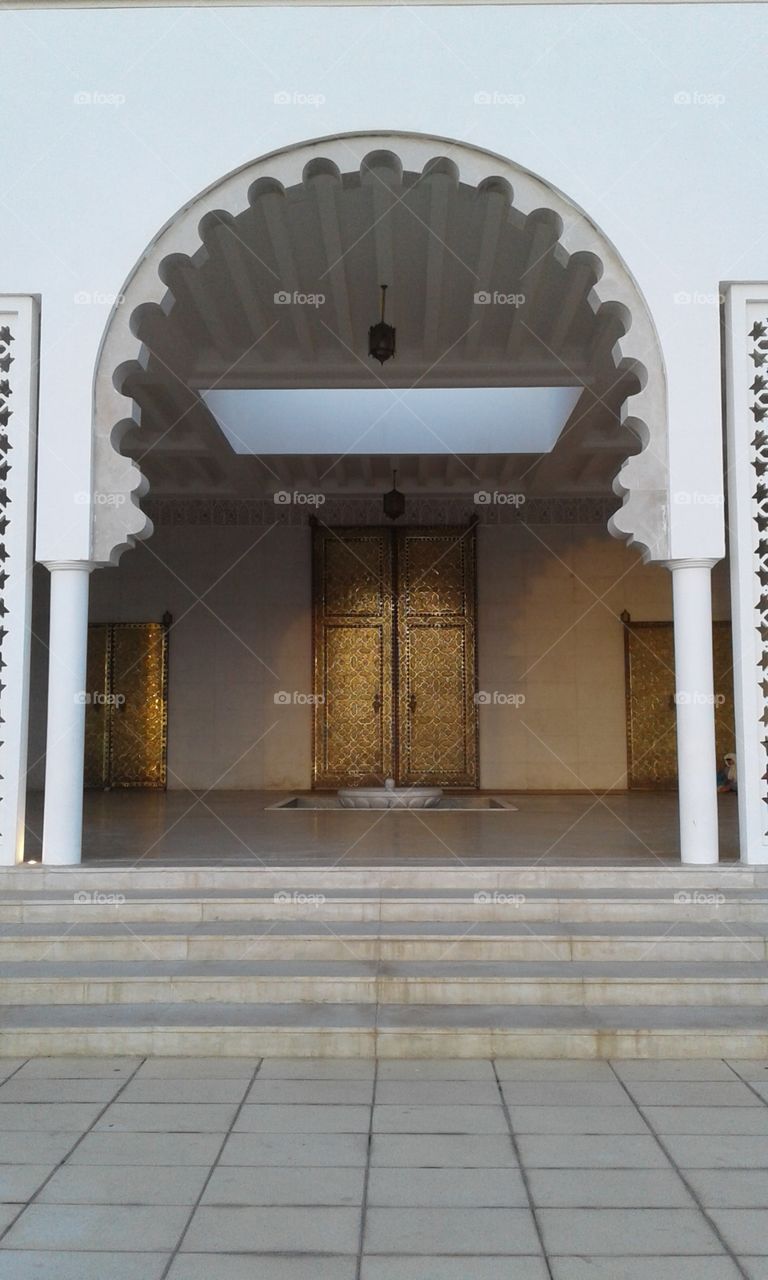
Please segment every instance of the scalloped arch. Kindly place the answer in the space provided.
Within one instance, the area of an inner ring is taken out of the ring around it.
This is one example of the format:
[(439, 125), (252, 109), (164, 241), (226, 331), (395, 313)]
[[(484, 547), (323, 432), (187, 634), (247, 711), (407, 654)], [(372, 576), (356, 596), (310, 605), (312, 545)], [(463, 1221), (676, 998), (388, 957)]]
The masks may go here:
[(609, 304), (626, 328), (611, 351), (616, 369), (633, 368), (640, 386), (623, 404), (621, 420), (638, 434), (642, 450), (625, 461), (614, 482), (614, 490), (624, 501), (609, 523), (610, 533), (641, 549), (645, 560), (665, 560), (669, 555), (669, 486), (666, 375), (658, 336), (645, 299), (618, 251), (583, 210), (542, 178), (498, 155), (458, 141), (423, 134), (363, 132), (337, 135), (304, 142), (266, 155), (235, 170), (200, 193), (173, 216), (157, 234), (131, 272), (107, 323), (96, 361), (93, 394), (92, 490), (122, 496), (124, 501), (92, 504), (91, 560), (99, 564), (116, 564), (123, 551), (152, 533), (152, 524), (139, 505), (148, 485), (136, 463), (119, 452), (121, 436), (135, 420), (134, 400), (119, 389), (125, 370), (146, 363), (147, 354), (135, 332), (137, 311), (161, 306), (167, 289), (160, 272), (163, 261), (191, 259), (202, 248), (204, 235), (222, 218), (234, 218), (246, 208), (254, 192), (277, 191), (320, 180), (339, 180), (341, 175), (359, 169), (364, 177), (372, 164), (390, 169), (395, 180), (404, 172), (436, 171), (468, 185), (507, 194), (519, 216), (546, 215), (560, 231), (555, 251), (562, 261), (599, 262), (600, 272), (587, 300), (595, 313)]

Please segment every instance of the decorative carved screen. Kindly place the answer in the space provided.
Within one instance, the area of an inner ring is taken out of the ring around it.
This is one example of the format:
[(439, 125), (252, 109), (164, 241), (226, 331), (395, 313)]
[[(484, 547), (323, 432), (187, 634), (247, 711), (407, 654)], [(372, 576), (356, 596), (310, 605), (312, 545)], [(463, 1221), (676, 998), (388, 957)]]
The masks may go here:
[[(628, 779), (629, 788), (656, 789), (673, 789), (677, 787), (677, 761), (676, 750), (674, 632), (672, 622), (628, 622), (624, 624), (626, 691)], [(716, 622), (713, 626), (713, 649), (717, 751), (718, 767), (722, 764), (724, 754), (735, 750), (731, 628), (728, 622)]]
[(322, 788), (379, 783), (391, 775), (401, 784), (477, 786), (477, 736), (475, 706), (475, 532), (466, 527), (396, 530), (373, 527), (316, 528), (314, 539), (314, 786)]
[(159, 623), (124, 623), (89, 627), (85, 748), (85, 786), (104, 788), (164, 788), (166, 783), (167, 679), (167, 630)]

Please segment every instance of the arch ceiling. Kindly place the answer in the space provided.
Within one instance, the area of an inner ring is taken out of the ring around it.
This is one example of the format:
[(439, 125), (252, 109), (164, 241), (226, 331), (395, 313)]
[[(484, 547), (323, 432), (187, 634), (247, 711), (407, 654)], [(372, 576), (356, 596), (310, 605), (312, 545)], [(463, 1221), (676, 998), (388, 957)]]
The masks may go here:
[[(325, 488), (345, 493), (388, 487), (388, 458), (306, 459), (236, 457), (199, 395), (208, 388), (478, 386), (582, 386), (583, 392), (553, 452), (540, 455), (474, 455), (469, 422), (466, 455), (403, 459), (404, 485), (452, 493), (500, 483), (536, 494), (615, 491), (623, 499), (610, 530), (640, 547), (648, 559), (668, 555), (666, 390), (662, 356), (647, 306), (618, 254), (584, 213), (542, 180), (495, 155), (459, 143), (407, 134), (352, 134), (303, 144), (250, 163), (199, 195), (161, 230), (131, 274), (107, 326), (97, 362), (94, 389), (93, 492), (126, 497), (94, 503), (92, 557), (98, 563), (115, 563), (123, 550), (152, 530), (138, 503), (150, 480), (156, 493), (259, 494), (326, 475)], [(367, 357), (367, 328), (377, 317), (378, 287), (388, 283), (387, 319), (397, 327), (398, 355), (381, 368)], [(284, 295), (323, 296), (323, 303), (283, 301)]]

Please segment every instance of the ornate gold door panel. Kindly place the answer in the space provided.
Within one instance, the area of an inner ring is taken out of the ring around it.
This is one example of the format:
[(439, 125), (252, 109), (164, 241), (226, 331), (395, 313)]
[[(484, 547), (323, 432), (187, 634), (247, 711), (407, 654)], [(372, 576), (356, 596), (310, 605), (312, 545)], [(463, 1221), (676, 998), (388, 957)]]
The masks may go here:
[[(628, 781), (629, 788), (674, 789), (677, 785), (675, 698), (674, 630), (672, 622), (625, 622), (625, 651)], [(735, 750), (731, 627), (729, 622), (716, 622), (713, 626), (713, 644), (717, 762), (720, 768), (725, 754)]]
[(319, 788), (378, 783), (393, 775), (400, 784), (419, 783), (452, 786), (477, 786), (477, 755), (475, 703), (475, 615), (474, 532), (465, 528), (397, 530), (370, 528), (315, 528), (313, 550), (314, 612), (314, 785)]
[(86, 786), (111, 787), (163, 788), (166, 784), (167, 694), (167, 629), (159, 623), (128, 623), (89, 627), (88, 664), (88, 702), (86, 710)]
[(378, 529), (320, 529), (315, 529), (313, 550), (314, 610), (314, 786), (331, 788), (364, 783), (378, 784), (393, 771), (392, 715), (393, 711), (392, 663), (393, 628), (392, 571), (393, 548), (389, 531)]
[(475, 694), (475, 537), (473, 528), (398, 529), (397, 533), (398, 781), (405, 785), (415, 784), (469, 787), (477, 786), (477, 739)]

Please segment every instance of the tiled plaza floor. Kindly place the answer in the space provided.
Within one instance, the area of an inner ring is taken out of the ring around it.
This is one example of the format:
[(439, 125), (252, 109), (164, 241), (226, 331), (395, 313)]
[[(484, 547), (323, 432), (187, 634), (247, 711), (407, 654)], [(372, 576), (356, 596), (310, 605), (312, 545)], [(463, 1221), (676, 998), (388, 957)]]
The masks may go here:
[(600, 1062), (511, 1060), (422, 1061), (54, 1058), (0, 1062), (0, 1280), (280, 1280), (650, 1280), (768, 1280), (768, 1061)]

